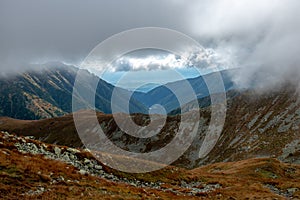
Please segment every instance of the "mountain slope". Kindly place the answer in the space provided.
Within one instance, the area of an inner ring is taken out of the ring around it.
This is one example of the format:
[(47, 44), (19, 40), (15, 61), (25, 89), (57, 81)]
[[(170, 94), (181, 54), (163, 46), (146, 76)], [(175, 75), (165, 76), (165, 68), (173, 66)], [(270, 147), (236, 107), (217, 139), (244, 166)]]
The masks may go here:
[(0, 132), (0, 189), (1, 199), (188, 199), (284, 199), (291, 198), (296, 199), (300, 198), (300, 166), (282, 163), (275, 159), (260, 158), (244, 160), (239, 162), (217, 163), (190, 170), (169, 166), (161, 170), (143, 174), (130, 174), (117, 171), (109, 168), (93, 158), (91, 154), (84, 150), (48, 144), (26, 137), (20, 137), (4, 132)]
[[(155, 104), (159, 104), (163, 106), (168, 113), (180, 107), (179, 103), (175, 94), (170, 91), (167, 87), (174, 88), (182, 93), (181, 89), (182, 91), (183, 80), (172, 82), (162, 86), (157, 87), (153, 89), (146, 93), (136, 92), (133, 94), (133, 98), (143, 103), (147, 106), (150, 107)], [(185, 80), (183, 81), (187, 81), (193, 89), (198, 99), (201, 99), (209, 96), (209, 92), (205, 80), (213, 80), (216, 73), (212, 73), (201, 76)], [(223, 80), (224, 84), (225, 91), (231, 90), (235, 88), (234, 84), (231, 78), (231, 73), (237, 69), (231, 70), (221, 71), (220, 74)]]
[[(276, 89), (267, 93), (260, 93), (256, 91), (245, 91), (229, 100), (226, 121), (221, 135), (213, 150), (204, 159), (198, 159), (199, 151), (210, 120), (210, 108), (207, 107), (200, 110), (201, 122), (198, 134), (189, 149), (173, 164), (180, 166), (191, 168), (206, 164), (218, 162), (236, 161), (250, 158), (263, 157), (275, 157), (285, 162), (300, 163), (300, 102), (298, 99), (298, 94), (295, 86), (287, 85)], [(60, 118), (47, 119), (38, 121), (23, 121), (6, 118), (0, 118), (0, 130), (5, 130), (23, 135), (33, 135), (41, 140), (46, 142), (77, 147), (82, 147), (82, 144), (77, 134), (71, 114)], [(180, 115), (168, 116), (166, 124), (158, 135), (150, 138), (136, 138), (123, 133), (116, 124), (111, 115), (107, 115), (102, 113), (97, 113), (98, 119), (108, 137), (118, 146), (129, 151), (138, 152), (150, 152), (162, 148), (165, 144), (170, 142), (174, 136), (177, 127), (180, 121)], [(149, 121), (149, 117), (142, 114), (136, 114), (132, 116), (135, 122), (141, 125), (147, 125)]]
[[(63, 115), (64, 114), (72, 112), (72, 95), (73, 87), (76, 75), (78, 69), (72, 66), (68, 66), (60, 63), (52, 63), (45, 66), (40, 66), (39, 72), (33, 70), (13, 77), (8, 77), (0, 79), (0, 116), (7, 116), (20, 119), (32, 119), (49, 118)], [(111, 113), (111, 108), (110, 99), (114, 86), (107, 83), (100, 78), (95, 97), (96, 109), (106, 113)], [(133, 99), (130, 102), (131, 112), (146, 112), (146, 110), (142, 104)], [(83, 87), (90, 92), (91, 89), (91, 82), (99, 79), (92, 74), (85, 72), (86, 80)], [(75, 98), (79, 101), (85, 103), (84, 101), (85, 97), (76, 95)], [(118, 89), (126, 93), (126, 90)], [(89, 105), (92, 109), (95, 106)]]
[[(78, 69), (72, 66), (65, 65), (61, 63), (49, 63), (41, 66), (36, 66), (36, 70), (32, 70), (15, 76), (5, 77), (0, 80), (0, 116), (6, 116), (21, 119), (40, 119), (60, 116), (72, 112), (72, 95), (73, 87)], [(117, 89), (119, 93), (117, 97), (118, 106), (122, 109), (126, 104), (124, 96), (131, 94), (128, 90), (116, 87), (100, 79), (87, 71), (83, 71), (84, 81), (81, 85), (83, 91), (92, 92), (92, 82), (99, 81), (95, 96), (95, 105), (89, 105), (84, 94), (76, 94), (74, 97), (76, 101), (86, 105), (84, 108), (94, 109), (94, 107), (99, 111), (106, 113), (111, 113), (111, 98), (113, 90)], [(155, 104), (159, 104), (163, 105), (168, 113), (179, 107), (177, 97), (167, 88), (168, 86), (181, 89), (182, 81), (176, 81), (153, 89), (146, 93), (137, 91), (133, 93), (130, 100), (129, 109), (129, 113), (142, 113), (147, 114), (150, 107)], [(203, 77), (199, 77), (187, 80), (194, 90), (198, 98), (206, 98), (209, 94)], [(221, 74), (223, 78), (226, 90), (234, 89), (234, 85), (230, 77), (231, 71), (222, 71)], [(203, 75), (208, 79), (215, 74)], [(200, 104), (202, 106), (206, 106), (210, 103)]]

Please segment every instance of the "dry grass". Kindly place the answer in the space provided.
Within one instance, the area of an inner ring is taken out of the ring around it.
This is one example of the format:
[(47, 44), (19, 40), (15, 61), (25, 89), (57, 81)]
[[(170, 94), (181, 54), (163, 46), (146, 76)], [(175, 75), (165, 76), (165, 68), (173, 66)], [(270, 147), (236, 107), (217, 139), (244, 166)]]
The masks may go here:
[[(158, 189), (134, 187), (121, 182), (112, 182), (102, 178), (88, 175), (83, 175), (79, 174), (77, 169), (72, 166), (59, 161), (47, 159), (41, 155), (21, 154), (14, 146), (12, 141), (0, 139), (0, 180), (0, 193), (1, 199), (157, 199), (155, 198), (164, 199), (231, 199), (285, 199), (285, 197), (276, 194), (266, 187), (267, 183), (285, 192), (289, 188), (300, 188), (300, 166), (282, 163), (275, 159), (250, 159), (237, 162), (219, 163), (205, 166), (191, 170), (170, 166), (161, 170), (144, 174), (131, 174), (119, 172), (105, 166), (104, 170), (120, 177), (125, 177), (129, 179), (137, 179), (143, 181), (154, 182), (158, 181), (163, 182), (162, 188), (172, 188), (180, 192), (177, 196), (176, 194)], [(195, 181), (202, 181), (202, 186), (211, 183), (219, 183), (222, 187), (214, 191), (206, 193), (199, 193), (194, 196), (184, 196), (184, 194), (190, 190), (180, 187), (180, 181), (190, 182)], [(83, 152), (77, 155), (84, 157), (92, 156), (87, 152)], [(300, 190), (294, 193), (294, 198), (300, 198)], [(44, 188), (44, 192), (38, 192), (40, 188)], [(50, 149), (54, 145), (48, 145)]]
[[(171, 193), (167, 193), (156, 190), (138, 188), (121, 183), (116, 183), (108, 181), (104, 179), (87, 175), (82, 175), (78, 173), (78, 170), (71, 166), (59, 161), (46, 159), (40, 155), (21, 154), (14, 149), (7, 149), (2, 147), (0, 153), (0, 193), (1, 199), (137, 199), (161, 197), (162, 198), (180, 198)], [(45, 192), (33, 194), (29, 191), (36, 191), (40, 188), (45, 188)]]
[[(218, 192), (225, 197), (234, 197), (238, 199), (270, 198), (269, 199), (275, 198), (280, 199), (278, 198), (286, 199), (283, 197), (271, 192), (266, 186), (268, 184), (272, 185), (284, 191), (289, 188), (296, 188), (300, 189), (300, 166), (283, 163), (275, 159), (258, 158), (254, 159), (250, 159), (237, 162), (219, 163), (214, 164), (195, 169), (188, 172), (187, 176), (192, 179), (203, 179), (209, 182), (219, 182), (224, 187)], [(296, 192), (294, 195), (295, 198), (299, 198), (300, 193)]]

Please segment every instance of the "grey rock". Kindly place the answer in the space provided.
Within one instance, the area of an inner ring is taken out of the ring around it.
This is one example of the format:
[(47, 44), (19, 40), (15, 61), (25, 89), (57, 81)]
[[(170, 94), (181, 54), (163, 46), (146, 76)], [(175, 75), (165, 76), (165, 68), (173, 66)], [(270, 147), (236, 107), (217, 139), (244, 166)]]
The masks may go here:
[(67, 162), (70, 162), (70, 160), (69, 156), (67, 152), (64, 152), (61, 157), (61, 158)]
[(106, 177), (109, 179), (113, 179), (115, 177), (111, 174), (110, 174)]
[(75, 154), (81, 152), (79, 150), (72, 148), (67, 148), (67, 152), (68, 150), (71, 154)]
[(39, 150), (35, 144), (31, 143), (27, 143), (28, 149), (30, 153), (35, 154), (39, 153)]
[(88, 159), (86, 158), (85, 158), (84, 159), (84, 164), (88, 164), (92, 162)]
[(55, 147), (54, 150), (55, 154), (59, 157), (61, 153), (61, 149), (57, 147)]
[(28, 140), (29, 139), (35, 140), (34, 139), (36, 138), (33, 136), (25, 136), (24, 138)]
[(95, 165), (94, 168), (98, 170), (101, 170), (102, 168), (102, 166), (100, 165)]
[(74, 155), (73, 154), (69, 154), (69, 156), (70, 160), (74, 161), (75, 160), (78, 158)]
[(290, 195), (293, 195), (296, 191), (300, 190), (297, 188), (288, 188), (287, 191)]
[(79, 172), (80, 174), (84, 175), (88, 174), (88, 172), (82, 169), (80, 169)]

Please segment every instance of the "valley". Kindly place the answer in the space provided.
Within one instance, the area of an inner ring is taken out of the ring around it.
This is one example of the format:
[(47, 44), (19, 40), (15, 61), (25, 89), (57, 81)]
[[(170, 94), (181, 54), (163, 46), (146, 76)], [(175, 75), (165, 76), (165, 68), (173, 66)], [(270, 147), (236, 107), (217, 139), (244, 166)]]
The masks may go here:
[(160, 1), (123, 0), (117, 1), (93, 0), (86, 1), (60, 0), (0, 0), (0, 200), (153, 200), (300, 200), (300, 33), (299, 0), (245, 0), (241, 1), (201, 0), (194, 1), (172, 0)]
[[(95, 152), (93, 154), (86, 148), (77, 132), (74, 121), (69, 105), (72, 97), (72, 86), (76, 72), (74, 67), (67, 68), (45, 71), (42, 79), (41, 74), (27, 73), (17, 77), (13, 82), (3, 83), (2, 91), (6, 91), (9, 97), (15, 94), (23, 94), (17, 102), (14, 98), (3, 98), (1, 110), (8, 112), (7, 116), (0, 117), (1, 143), (1, 175), (4, 179), (0, 184), (0, 189), (5, 196), (17, 195), (25, 199), (36, 198), (69, 198), (76, 199), (78, 194), (87, 198), (95, 198), (99, 196), (111, 199), (126, 198), (130, 199), (151, 198), (169, 198), (182, 199), (189, 198), (202, 199), (253, 198), (259, 198), (272, 197), (282, 199), (299, 197), (299, 178), (298, 174), (300, 161), (300, 104), (297, 86), (287, 83), (275, 89), (267, 91), (252, 88), (246, 89), (236, 89), (228, 78), (227, 93), (227, 112), (224, 127), (214, 148), (203, 158), (199, 158), (199, 151), (208, 132), (211, 119), (211, 111), (210, 98), (201, 93), (197, 102), (189, 102), (180, 109), (176, 103), (169, 104), (169, 114), (166, 119), (166, 123), (157, 135), (147, 138), (138, 138), (128, 135), (119, 128), (113, 116), (105, 106), (105, 102), (109, 103), (109, 95), (107, 100), (103, 100), (102, 94), (111, 94), (112, 86), (103, 82), (98, 86), (96, 98), (101, 98), (102, 104), (98, 104), (99, 108), (96, 112), (97, 118), (106, 135), (113, 144), (126, 151), (141, 153), (153, 152), (162, 148), (174, 138), (180, 124), (182, 116), (191, 112), (200, 112), (199, 130), (190, 147), (172, 165), (159, 170), (143, 174), (132, 174), (118, 171), (107, 166), (94, 158)], [(171, 95), (166, 100), (158, 101), (160, 96), (156, 98), (150, 95), (168, 93), (164, 87), (156, 87), (147, 94), (136, 92), (131, 100), (131, 108), (146, 110), (153, 103), (172, 102), (176, 97)], [(150, 122), (151, 115), (142, 112), (138, 113), (132, 112), (130, 116), (135, 123), (141, 126), (147, 126)], [(127, 159), (112, 152), (101, 152), (121, 163)], [(201, 90), (204, 82), (199, 78), (189, 80)], [(8, 109), (9, 104), (18, 104), (25, 106), (18, 110)], [(137, 165), (144, 164), (148, 161), (137, 159), (130, 160)], [(148, 98), (152, 100), (145, 104), (139, 103)], [(15, 186), (12, 182), (16, 178), (20, 184)], [(121, 118), (128, 117), (121, 113), (115, 113)], [(30, 162), (30, 165), (22, 166), (21, 162)], [(145, 165), (160, 165), (160, 163), (148, 163)], [(46, 167), (46, 162), (50, 162), (52, 167)], [(5, 192), (5, 187), (10, 187), (9, 192)], [(180, 148), (180, 142), (173, 147)], [(13, 186), (22, 192), (17, 193)], [(94, 77), (87, 72), (87, 77)], [(87, 111), (79, 109), (78, 113)], [(109, 112), (104, 114), (103, 109)], [(177, 82), (169, 84), (181, 84)], [(200, 110), (196, 109), (200, 104)]]

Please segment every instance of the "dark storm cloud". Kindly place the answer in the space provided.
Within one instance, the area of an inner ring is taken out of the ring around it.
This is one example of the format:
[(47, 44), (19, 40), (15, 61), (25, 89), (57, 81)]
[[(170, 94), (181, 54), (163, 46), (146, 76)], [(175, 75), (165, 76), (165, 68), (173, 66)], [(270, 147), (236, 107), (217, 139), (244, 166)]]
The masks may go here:
[(1, 0), (0, 5), (0, 66), (2, 71), (13, 70), (19, 71), (30, 62), (44, 62), (54, 60), (77, 64), (99, 43), (112, 35), (128, 29), (147, 26), (156, 26), (174, 29), (190, 35), (207, 48), (212, 48), (227, 63), (233, 63), (231, 67), (242, 67), (241, 73), (235, 75), (235, 80), (240, 84), (247, 84), (253, 77), (262, 72), (272, 75), (265, 82), (273, 84), (282, 79), (288, 79), (293, 76), (300, 77), (300, 54), (300, 0), (230, 0), (226, 1), (218, 0), (193, 0), (189, 1), (179, 0), (156, 0), (152, 1), (132, 0), (51, 0), (47, 1), (35, 0)]
[(112, 35), (128, 29), (146, 26), (155, 26), (171, 28), (183, 31), (185, 22), (180, 13), (184, 12), (184, 8), (176, 4), (171, 4), (167, 1), (156, 0), (152, 1), (128, 0), (90, 0), (84, 1), (80, 0), (51, 0), (47, 1), (33, 0), (1, 0), (0, 5), (0, 50), (1, 70), (19, 70), (26, 66), (28, 62), (45, 62), (53, 60), (59, 60), (64, 62), (77, 64), (100, 42)]

